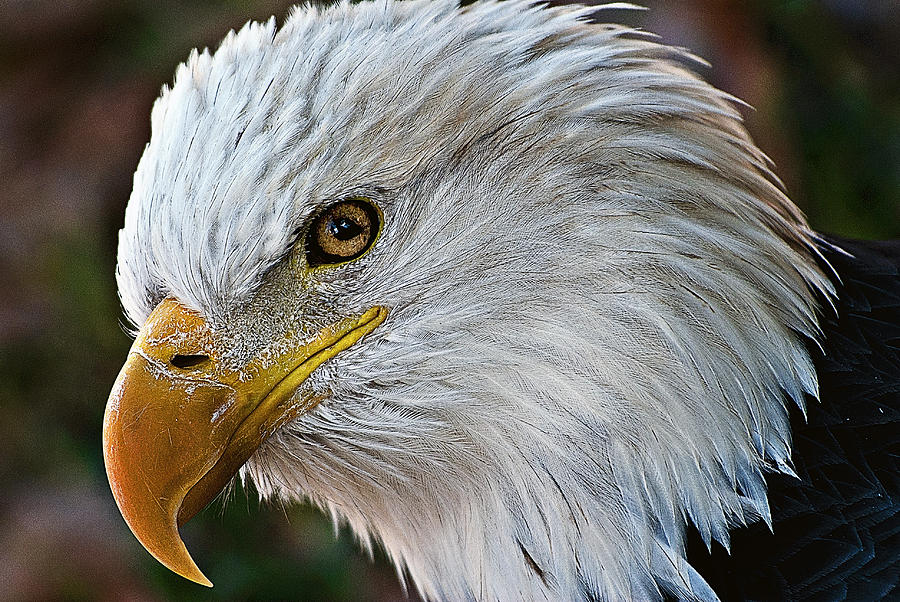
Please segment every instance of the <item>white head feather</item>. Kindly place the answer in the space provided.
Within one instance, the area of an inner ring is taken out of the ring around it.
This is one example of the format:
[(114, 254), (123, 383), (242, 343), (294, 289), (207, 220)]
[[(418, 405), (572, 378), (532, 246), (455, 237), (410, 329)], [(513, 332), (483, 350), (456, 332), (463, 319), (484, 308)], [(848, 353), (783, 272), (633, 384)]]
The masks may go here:
[[(729, 528), (768, 518), (764, 472), (790, 472), (790, 434), (786, 405), (816, 394), (816, 378), (804, 342), (817, 336), (816, 295), (832, 290), (813, 259), (812, 234), (747, 136), (731, 98), (706, 84), (681, 65), (691, 57), (625, 27), (584, 23), (590, 8), (539, 8), (527, 0), (480, 3), (461, 9), (450, 0), (382, 2), (297, 9), (279, 31), (272, 20), (228, 35), (216, 53), (194, 53), (153, 108), (151, 140), (138, 168), (120, 240), (118, 279), (123, 306), (136, 325), (168, 294), (205, 314), (237, 357), (258, 353), (285, 330), (313, 331), (333, 320), (381, 303), (392, 308), (387, 322), (364, 341), (322, 367), (306, 385), (330, 398), (270, 438), (243, 470), (265, 496), (309, 498), (352, 526), (366, 547), (377, 539), (425, 597), (450, 600), (654, 600), (662, 590), (687, 599), (716, 598), (684, 558), (684, 527), (693, 522), (705, 539), (728, 543)], [(303, 225), (322, 206), (350, 196), (370, 197), (384, 212), (384, 230), (372, 250), (355, 262), (329, 270), (303, 271)]]

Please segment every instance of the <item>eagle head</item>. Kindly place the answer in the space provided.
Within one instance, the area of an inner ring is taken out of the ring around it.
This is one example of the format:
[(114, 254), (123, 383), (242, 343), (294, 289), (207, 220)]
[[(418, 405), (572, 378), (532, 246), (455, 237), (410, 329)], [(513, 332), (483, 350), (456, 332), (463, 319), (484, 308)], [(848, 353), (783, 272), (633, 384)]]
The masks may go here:
[(215, 52), (193, 53), (152, 109), (152, 136), (137, 169), (119, 241), (117, 277), (121, 301), (138, 335), (107, 403), (103, 444), (111, 486), (124, 517), (147, 550), (176, 572), (209, 585), (179, 539), (178, 528), (238, 474), (267, 498), (310, 500), (353, 529), (364, 546), (380, 545), (427, 599), (542, 599), (587, 600), (716, 599), (685, 558), (685, 529), (692, 523), (706, 541), (728, 545), (730, 527), (768, 519), (765, 471), (791, 472), (787, 407), (818, 388), (805, 342), (817, 338), (817, 297), (832, 287), (816, 265), (813, 234), (744, 130), (733, 98), (703, 82), (688, 69), (694, 58), (627, 27), (593, 24), (585, 18), (602, 7), (539, 8), (531, 0), (485, 1), (461, 8), (455, 0), (382, 1), (296, 9), (280, 30), (272, 20), (229, 34)]

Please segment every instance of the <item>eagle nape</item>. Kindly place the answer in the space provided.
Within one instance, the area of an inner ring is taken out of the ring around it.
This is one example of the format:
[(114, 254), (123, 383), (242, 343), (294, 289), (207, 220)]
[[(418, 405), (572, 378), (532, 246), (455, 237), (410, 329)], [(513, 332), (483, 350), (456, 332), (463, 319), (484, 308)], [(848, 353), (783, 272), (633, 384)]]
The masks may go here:
[(605, 6), (541, 6), (529, 0), (481, 1), (462, 7), (450, 0), (379, 1), (296, 8), (283, 25), (249, 23), (214, 51), (194, 52), (152, 108), (152, 136), (138, 167), (120, 236), (116, 277), (123, 306), (138, 335), (108, 401), (102, 434), (107, 472), (116, 502), (136, 537), (163, 565), (206, 586), (177, 530), (236, 476), (252, 483), (263, 498), (313, 502), (353, 530), (364, 545), (381, 544), (401, 575), (427, 600), (876, 600), (900, 595), (900, 429), (900, 246), (830, 238), (811, 229), (743, 127), (736, 100), (693, 74), (694, 57), (626, 26), (597, 24)]

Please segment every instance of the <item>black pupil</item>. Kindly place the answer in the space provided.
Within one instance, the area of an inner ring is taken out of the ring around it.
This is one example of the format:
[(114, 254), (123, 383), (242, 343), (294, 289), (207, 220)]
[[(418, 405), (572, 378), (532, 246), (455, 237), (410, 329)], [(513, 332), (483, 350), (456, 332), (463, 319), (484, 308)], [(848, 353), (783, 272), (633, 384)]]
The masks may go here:
[(326, 230), (328, 234), (339, 240), (344, 241), (350, 240), (359, 235), (363, 230), (361, 226), (350, 219), (341, 217), (329, 220), (326, 226)]

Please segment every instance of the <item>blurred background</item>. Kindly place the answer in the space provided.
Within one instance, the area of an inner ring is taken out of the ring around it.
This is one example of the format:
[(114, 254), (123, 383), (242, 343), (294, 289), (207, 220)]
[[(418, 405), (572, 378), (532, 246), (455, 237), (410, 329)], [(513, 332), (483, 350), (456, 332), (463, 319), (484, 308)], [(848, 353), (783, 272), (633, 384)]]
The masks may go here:
[[(404, 596), (391, 567), (379, 556), (372, 562), (356, 549), (351, 538), (310, 508), (260, 506), (253, 492), (237, 491), (230, 503), (209, 508), (183, 530), (189, 549), (216, 586), (212, 591), (192, 584), (163, 569), (140, 547), (117, 512), (103, 469), (99, 435), (106, 396), (131, 342), (119, 326), (120, 313), (113, 280), (116, 241), (134, 169), (149, 135), (149, 110), (162, 85), (194, 46), (214, 46), (227, 31), (251, 19), (284, 18), (291, 2), (279, 0), (138, 1), (134, 0), (0, 0), (0, 600), (169, 600), (196, 599), (397, 600)], [(687, 47), (712, 63), (700, 74), (756, 108), (744, 110), (749, 130), (774, 162), (790, 193), (817, 229), (849, 237), (900, 237), (900, 8), (895, 0), (773, 0), (721, 2), (672, 0), (640, 2), (651, 11), (605, 11), (602, 19), (632, 24), (658, 33), (666, 43)]]

